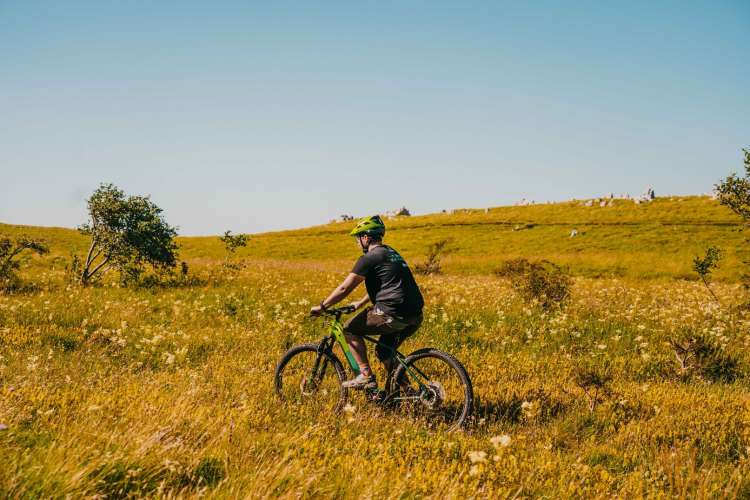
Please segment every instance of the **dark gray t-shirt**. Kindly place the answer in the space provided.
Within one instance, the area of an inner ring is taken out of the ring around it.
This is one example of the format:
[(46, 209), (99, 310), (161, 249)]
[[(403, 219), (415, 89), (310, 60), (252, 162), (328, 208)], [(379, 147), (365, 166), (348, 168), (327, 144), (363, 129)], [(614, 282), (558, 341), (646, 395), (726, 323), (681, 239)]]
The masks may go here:
[(384, 313), (400, 318), (411, 318), (420, 314), (424, 304), (422, 295), (406, 262), (394, 249), (384, 244), (370, 249), (367, 253), (360, 257), (354, 266), (352, 272), (365, 278), (365, 285), (371, 302), (379, 307)]

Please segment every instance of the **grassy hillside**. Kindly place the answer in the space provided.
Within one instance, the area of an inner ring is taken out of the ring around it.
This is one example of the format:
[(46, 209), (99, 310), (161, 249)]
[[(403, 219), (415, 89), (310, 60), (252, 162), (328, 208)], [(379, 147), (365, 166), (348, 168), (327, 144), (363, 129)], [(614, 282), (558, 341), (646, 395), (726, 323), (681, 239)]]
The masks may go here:
[[(428, 245), (447, 238), (452, 242), (444, 259), (444, 270), (450, 274), (490, 274), (505, 260), (520, 257), (547, 259), (568, 267), (573, 274), (587, 277), (676, 278), (695, 279), (691, 266), (693, 257), (703, 253), (708, 246), (717, 245), (724, 250), (726, 256), (716, 278), (727, 281), (737, 281), (743, 260), (750, 258), (750, 245), (746, 244), (741, 219), (708, 197), (675, 197), (658, 199), (652, 203), (637, 205), (631, 201), (616, 200), (611, 207), (587, 207), (581, 202), (512, 207), (499, 207), (486, 210), (458, 210), (448, 214), (392, 218), (386, 221), (388, 227), (387, 242), (397, 248), (413, 263), (423, 258)], [(331, 268), (347, 267), (357, 255), (355, 244), (346, 236), (352, 223), (335, 223), (304, 229), (253, 235), (249, 247), (239, 250), (238, 257), (246, 258), (329, 263)], [(0, 233), (27, 233), (47, 239), (51, 243), (56, 267), (61, 268), (71, 252), (84, 253), (87, 240), (71, 230), (0, 225)], [(183, 237), (178, 240), (182, 248), (181, 257), (191, 264), (223, 256), (223, 247), (216, 237)], [(580, 235), (571, 238), (570, 234), (574, 228)]]
[[(476, 396), (475, 415), (468, 430), (452, 434), (429, 430), (404, 414), (381, 411), (354, 393), (344, 415), (279, 402), (272, 389), (275, 363), (289, 346), (322, 338), (322, 322), (306, 319), (308, 309), (336, 285), (358, 252), (347, 233), (351, 223), (256, 235), (240, 254), (248, 266), (226, 274), (218, 238), (181, 238), (182, 256), (196, 275), (213, 279), (170, 287), (122, 288), (105, 283), (83, 289), (65, 282), (63, 269), (72, 252), (84, 253), (87, 240), (71, 229), (0, 226), (0, 233), (41, 236), (51, 244), (52, 256), (27, 259), (20, 275), (40, 286), (28, 292), (0, 296), (0, 498), (134, 498), (138, 497), (297, 498), (521, 498), (750, 497), (750, 312), (740, 307), (745, 298), (736, 280), (744, 243), (739, 220), (708, 198), (662, 199), (641, 207), (625, 201), (604, 209), (565, 204), (505, 208), (389, 220), (388, 240), (413, 262), (422, 259), (428, 243), (452, 236), (454, 250), (446, 259), (446, 276), (417, 277), (426, 300), (425, 323), (403, 346), (404, 353), (428, 345), (449, 351), (464, 363), (472, 378)], [(561, 310), (545, 311), (522, 300), (503, 279), (490, 273), (506, 258), (528, 255), (567, 264), (575, 274), (570, 302)], [(689, 276), (692, 257), (714, 243), (727, 251), (714, 301), (700, 283), (664, 278)], [(682, 369), (668, 340), (706, 338), (699, 362)], [(610, 374), (612, 378), (593, 405), (577, 383), (581, 369)], [(569, 238), (572, 227), (585, 235)]]

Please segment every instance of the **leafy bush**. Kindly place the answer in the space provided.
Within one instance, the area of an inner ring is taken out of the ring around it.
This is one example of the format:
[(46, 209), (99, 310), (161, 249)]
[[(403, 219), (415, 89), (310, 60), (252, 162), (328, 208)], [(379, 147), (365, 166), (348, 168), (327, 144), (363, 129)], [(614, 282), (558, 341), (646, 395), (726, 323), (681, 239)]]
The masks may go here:
[(200, 286), (204, 286), (209, 282), (206, 278), (190, 273), (188, 264), (181, 260), (179, 268), (163, 267), (159, 267), (149, 270), (139, 266), (126, 266), (121, 271), (121, 285), (125, 287), (136, 288), (187, 288)]
[(609, 385), (613, 378), (609, 366), (605, 365), (601, 366), (589, 364), (575, 368), (573, 377), (573, 381), (583, 392), (587, 400), (589, 411), (593, 412), (598, 404), (602, 402), (606, 396), (610, 396), (611, 392)]
[(157, 488), (159, 483), (167, 478), (166, 471), (153, 467), (146, 467), (136, 463), (130, 463), (120, 460), (116, 460), (112, 462), (102, 464), (94, 469), (90, 474), (90, 478), (96, 482), (96, 492), (100, 498), (136, 498), (151, 495)]
[(49, 249), (43, 241), (25, 236), (21, 236), (12, 240), (7, 237), (0, 237), (0, 290), (10, 291), (17, 290), (20, 286), (20, 280), (15, 272), (20, 266), (18, 259), (23, 252), (28, 251), (41, 255), (49, 254)]
[(531, 262), (526, 259), (516, 259), (505, 262), (495, 274), (510, 279), (512, 288), (523, 297), (525, 301), (540, 305), (546, 310), (562, 306), (569, 297), (571, 282), (570, 277), (557, 265), (548, 261)]
[(209, 486), (213, 486), (222, 480), (226, 475), (224, 464), (220, 459), (213, 457), (203, 457), (198, 464), (194, 472), (195, 482), (198, 484), (204, 484)]
[(695, 375), (716, 382), (732, 382), (742, 375), (738, 360), (726, 353), (722, 348), (706, 337), (702, 335), (685, 332), (677, 338), (673, 338), (668, 341), (674, 353), (679, 365), (679, 375), (686, 378)]

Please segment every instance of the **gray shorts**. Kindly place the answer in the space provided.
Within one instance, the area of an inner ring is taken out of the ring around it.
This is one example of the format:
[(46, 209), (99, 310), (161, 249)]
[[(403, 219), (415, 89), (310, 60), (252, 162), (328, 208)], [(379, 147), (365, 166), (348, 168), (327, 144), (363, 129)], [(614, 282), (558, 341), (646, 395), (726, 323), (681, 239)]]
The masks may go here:
[(358, 336), (369, 335), (380, 335), (379, 341), (383, 345), (376, 345), (376, 356), (382, 361), (392, 358), (392, 352), (396, 350), (404, 340), (414, 334), (422, 323), (422, 314), (412, 318), (404, 319), (396, 318), (387, 314), (381, 310), (376, 306), (367, 308), (349, 320), (344, 327), (345, 333)]

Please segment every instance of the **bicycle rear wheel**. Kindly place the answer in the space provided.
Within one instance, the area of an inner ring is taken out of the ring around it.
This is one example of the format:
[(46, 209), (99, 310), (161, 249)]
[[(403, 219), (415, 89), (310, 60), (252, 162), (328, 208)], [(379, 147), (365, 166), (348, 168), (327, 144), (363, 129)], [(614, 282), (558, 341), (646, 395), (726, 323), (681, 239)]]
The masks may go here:
[(290, 348), (280, 360), (275, 371), (275, 390), (280, 399), (291, 406), (302, 407), (315, 413), (323, 411), (330, 411), (339, 412), (343, 407), (347, 398), (347, 389), (341, 386), (345, 378), (345, 371), (339, 359), (330, 351), (319, 351), (319, 344), (303, 344)]
[(393, 375), (394, 385), (392, 392), (386, 399), (385, 404), (395, 407), (431, 428), (452, 431), (463, 427), (471, 415), (473, 404), (473, 389), (470, 377), (461, 363), (452, 356), (437, 349), (429, 348), (419, 350), (407, 356), (403, 364), (399, 364)]

